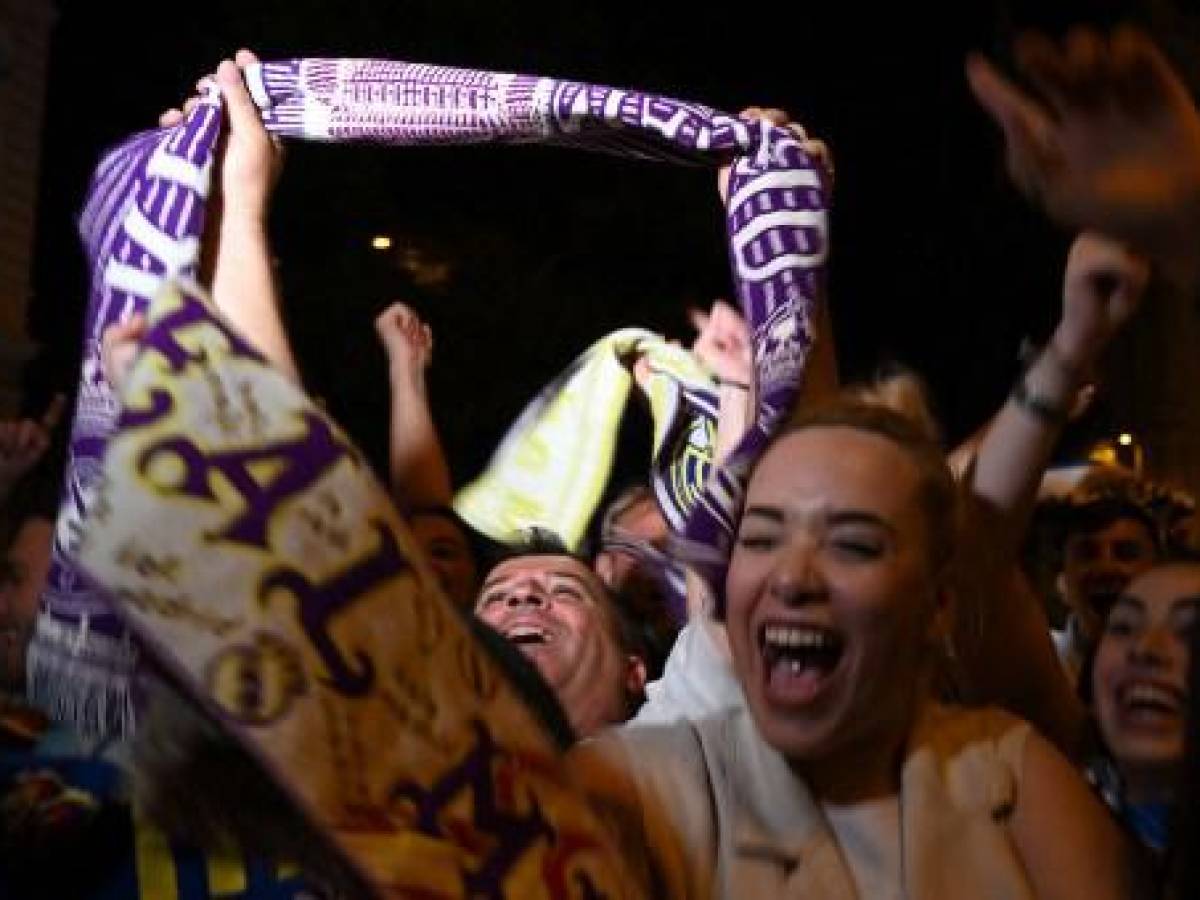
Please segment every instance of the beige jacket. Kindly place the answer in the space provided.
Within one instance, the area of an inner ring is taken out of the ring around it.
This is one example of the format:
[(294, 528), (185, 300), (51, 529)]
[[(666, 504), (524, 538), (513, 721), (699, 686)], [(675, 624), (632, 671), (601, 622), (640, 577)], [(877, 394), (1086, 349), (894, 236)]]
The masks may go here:
[[(652, 896), (694, 900), (760, 898), (794, 898), (806, 900), (854, 900), (857, 891), (847, 862), (859, 849), (849, 843), (839, 845), (818, 806), (782, 757), (760, 737), (748, 711), (732, 710), (707, 719), (618, 731), (600, 738), (575, 752), (589, 791), (613, 821), (627, 858), (641, 868)], [(905, 896), (913, 900), (1028, 900), (1033, 894), (1008, 832), (1007, 822), (1019, 789), (1022, 755), (1029, 726), (998, 710), (961, 710), (929, 705), (914, 730), (902, 771), (900, 801), (902, 862)]]

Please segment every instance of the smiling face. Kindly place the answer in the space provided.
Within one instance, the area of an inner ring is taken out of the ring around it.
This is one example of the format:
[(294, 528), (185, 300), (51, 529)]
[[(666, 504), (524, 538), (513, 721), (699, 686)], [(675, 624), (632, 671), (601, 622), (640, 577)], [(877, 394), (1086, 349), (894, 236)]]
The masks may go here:
[(1169, 778), (1183, 759), (1188, 703), (1189, 640), (1200, 608), (1200, 563), (1170, 563), (1159, 565), (1135, 578), (1113, 607), (1098, 644), (1093, 673), (1095, 713), (1106, 743), (1129, 781)]
[(590, 735), (602, 726), (625, 719), (629, 694), (639, 692), (644, 671), (640, 661), (625, 654), (617, 637), (617, 625), (604, 587), (587, 565), (571, 556), (550, 554), (515, 557), (498, 564), (488, 575), (478, 597), (475, 614), (517, 647), (536, 667), (554, 691), (578, 734)]
[(902, 741), (914, 716), (937, 594), (918, 467), (906, 451), (888, 437), (847, 426), (817, 426), (794, 432), (776, 440), (753, 474), (727, 581), (727, 626), (735, 667), (759, 730), (770, 744), (795, 762), (820, 761), (847, 750)]

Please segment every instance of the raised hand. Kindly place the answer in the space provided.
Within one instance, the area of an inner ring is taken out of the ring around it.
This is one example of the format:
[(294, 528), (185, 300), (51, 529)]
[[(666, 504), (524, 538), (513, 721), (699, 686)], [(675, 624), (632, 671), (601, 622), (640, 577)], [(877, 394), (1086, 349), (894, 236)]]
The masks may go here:
[[(242, 70), (259, 61), (248, 49), (240, 49), (233, 60), (223, 60), (214, 73), (201, 78), (195, 85), (199, 94), (215, 83), (221, 92), (230, 125), (218, 148), (214, 195), (209, 201), (210, 212), (219, 210), (220, 217), (233, 217), (257, 224), (265, 223), (268, 211), (270, 195), (282, 171), (283, 159), (282, 144), (267, 132), (242, 77)], [(158, 120), (162, 126), (174, 126), (193, 110), (201, 97), (193, 96), (179, 109), (169, 109)]]
[[(217, 149), (213, 192), (206, 205), (206, 220), (201, 256), (201, 279), (211, 286), (213, 301), (233, 326), (266, 356), (273, 365), (296, 381), (301, 380), (279, 311), (280, 301), (274, 277), (267, 231), (270, 195), (282, 169), (282, 145), (267, 132), (243, 79), (242, 70), (258, 61), (250, 50), (238, 50), (234, 60), (223, 60), (215, 73), (198, 81), (196, 90), (203, 91), (214, 85), (220, 90), (229, 125)], [(200, 97), (193, 97), (180, 109), (167, 110), (159, 120), (163, 126), (175, 125), (194, 108)]]
[[(766, 119), (775, 125), (788, 128), (799, 138), (802, 148), (819, 166), (825, 182), (825, 192), (831, 195), (834, 181), (834, 164), (831, 150), (823, 141), (809, 138), (803, 128), (797, 123), (792, 122), (788, 111), (776, 108), (747, 107), (738, 114), (740, 118), (754, 120)], [(728, 201), (728, 188), (731, 166), (727, 164), (718, 168), (718, 192), (723, 202)]]
[(1016, 44), (1018, 67), (1042, 96), (1036, 98), (1015, 85), (983, 58), (975, 55), (967, 61), (967, 78), (977, 99), (1004, 132), (1009, 172), (1018, 187), (1056, 220), (1073, 228), (1101, 230), (1156, 256), (1193, 255), (1200, 224), (1200, 114), (1182, 81), (1160, 52), (1142, 33), (1125, 27), (1107, 39), (1092, 30), (1074, 29), (1061, 48), (1041, 35), (1026, 35)]
[(413, 383), (423, 383), (425, 371), (432, 361), (433, 343), (432, 331), (409, 306), (397, 301), (392, 304), (375, 319), (375, 330), (388, 356), (393, 380), (400, 376)]
[(721, 380), (747, 387), (752, 379), (752, 361), (750, 336), (745, 322), (741, 315), (734, 307), (722, 300), (716, 300), (708, 314), (696, 309), (689, 310), (689, 316), (698, 333), (691, 347), (692, 353)]
[(101, 343), (101, 362), (106, 379), (118, 392), (124, 383), (136, 354), (138, 344), (146, 334), (147, 322), (143, 314), (136, 314), (127, 320), (109, 326), (103, 333)]
[(1149, 276), (1149, 264), (1124, 245), (1092, 232), (1085, 232), (1077, 237), (1069, 253), (1064, 279), (1063, 316), (1050, 342), (1054, 353), (1068, 368), (1085, 373), (1098, 359), (1111, 340), (1136, 312), (1140, 305)]

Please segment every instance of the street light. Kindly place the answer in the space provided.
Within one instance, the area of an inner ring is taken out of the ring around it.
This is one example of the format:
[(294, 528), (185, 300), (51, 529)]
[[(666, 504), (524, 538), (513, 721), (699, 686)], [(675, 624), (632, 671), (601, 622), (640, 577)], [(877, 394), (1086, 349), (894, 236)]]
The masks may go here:
[(1123, 432), (1118, 437), (1118, 443), (1122, 446), (1128, 447), (1134, 445), (1134, 438), (1129, 432)]
[(372, 248), (378, 251), (385, 251), (391, 249), (393, 242), (391, 237), (386, 235), (377, 235), (372, 238), (371, 244)]

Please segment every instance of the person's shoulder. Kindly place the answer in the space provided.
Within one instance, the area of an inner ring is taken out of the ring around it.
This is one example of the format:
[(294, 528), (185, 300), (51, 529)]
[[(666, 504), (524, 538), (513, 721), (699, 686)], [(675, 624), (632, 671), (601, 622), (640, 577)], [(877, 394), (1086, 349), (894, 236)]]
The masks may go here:
[(1027, 733), (1031, 727), (1024, 720), (1001, 708), (992, 706), (971, 707), (937, 704), (929, 704), (920, 715), (911, 745), (915, 747), (936, 746), (951, 752), (963, 749), (975, 744), (1001, 741), (1016, 733)]
[(669, 723), (613, 728), (577, 745), (569, 754), (571, 769), (589, 785), (604, 785), (603, 793), (622, 797), (626, 806), (632, 801), (641, 806), (648, 804), (669, 810), (668, 815), (673, 815), (712, 794), (713, 746), (727, 746), (719, 737), (728, 727), (727, 714), (696, 721), (682, 719)]
[(679, 719), (669, 722), (642, 724), (632, 727), (628, 725), (611, 729), (577, 747), (573, 754), (601, 758), (627, 772), (644, 785), (654, 781), (658, 790), (707, 780), (709, 771), (714, 765), (723, 768), (720, 761), (736, 754), (739, 746), (744, 744), (748, 718), (744, 710), (727, 709), (696, 719)]
[(687, 756), (697, 751), (701, 743), (701, 729), (707, 727), (706, 719), (695, 720), (684, 718), (679, 718), (668, 721), (632, 722), (605, 732), (596, 742), (617, 742), (636, 757)]
[(597, 812), (618, 829), (619, 840), (633, 859), (647, 853), (661, 883), (674, 886), (664, 893), (669, 896), (710, 896), (720, 816), (715, 800), (709, 754), (705, 750), (706, 733), (718, 722), (680, 720), (669, 723), (613, 728), (576, 746), (569, 755), (569, 765)]

